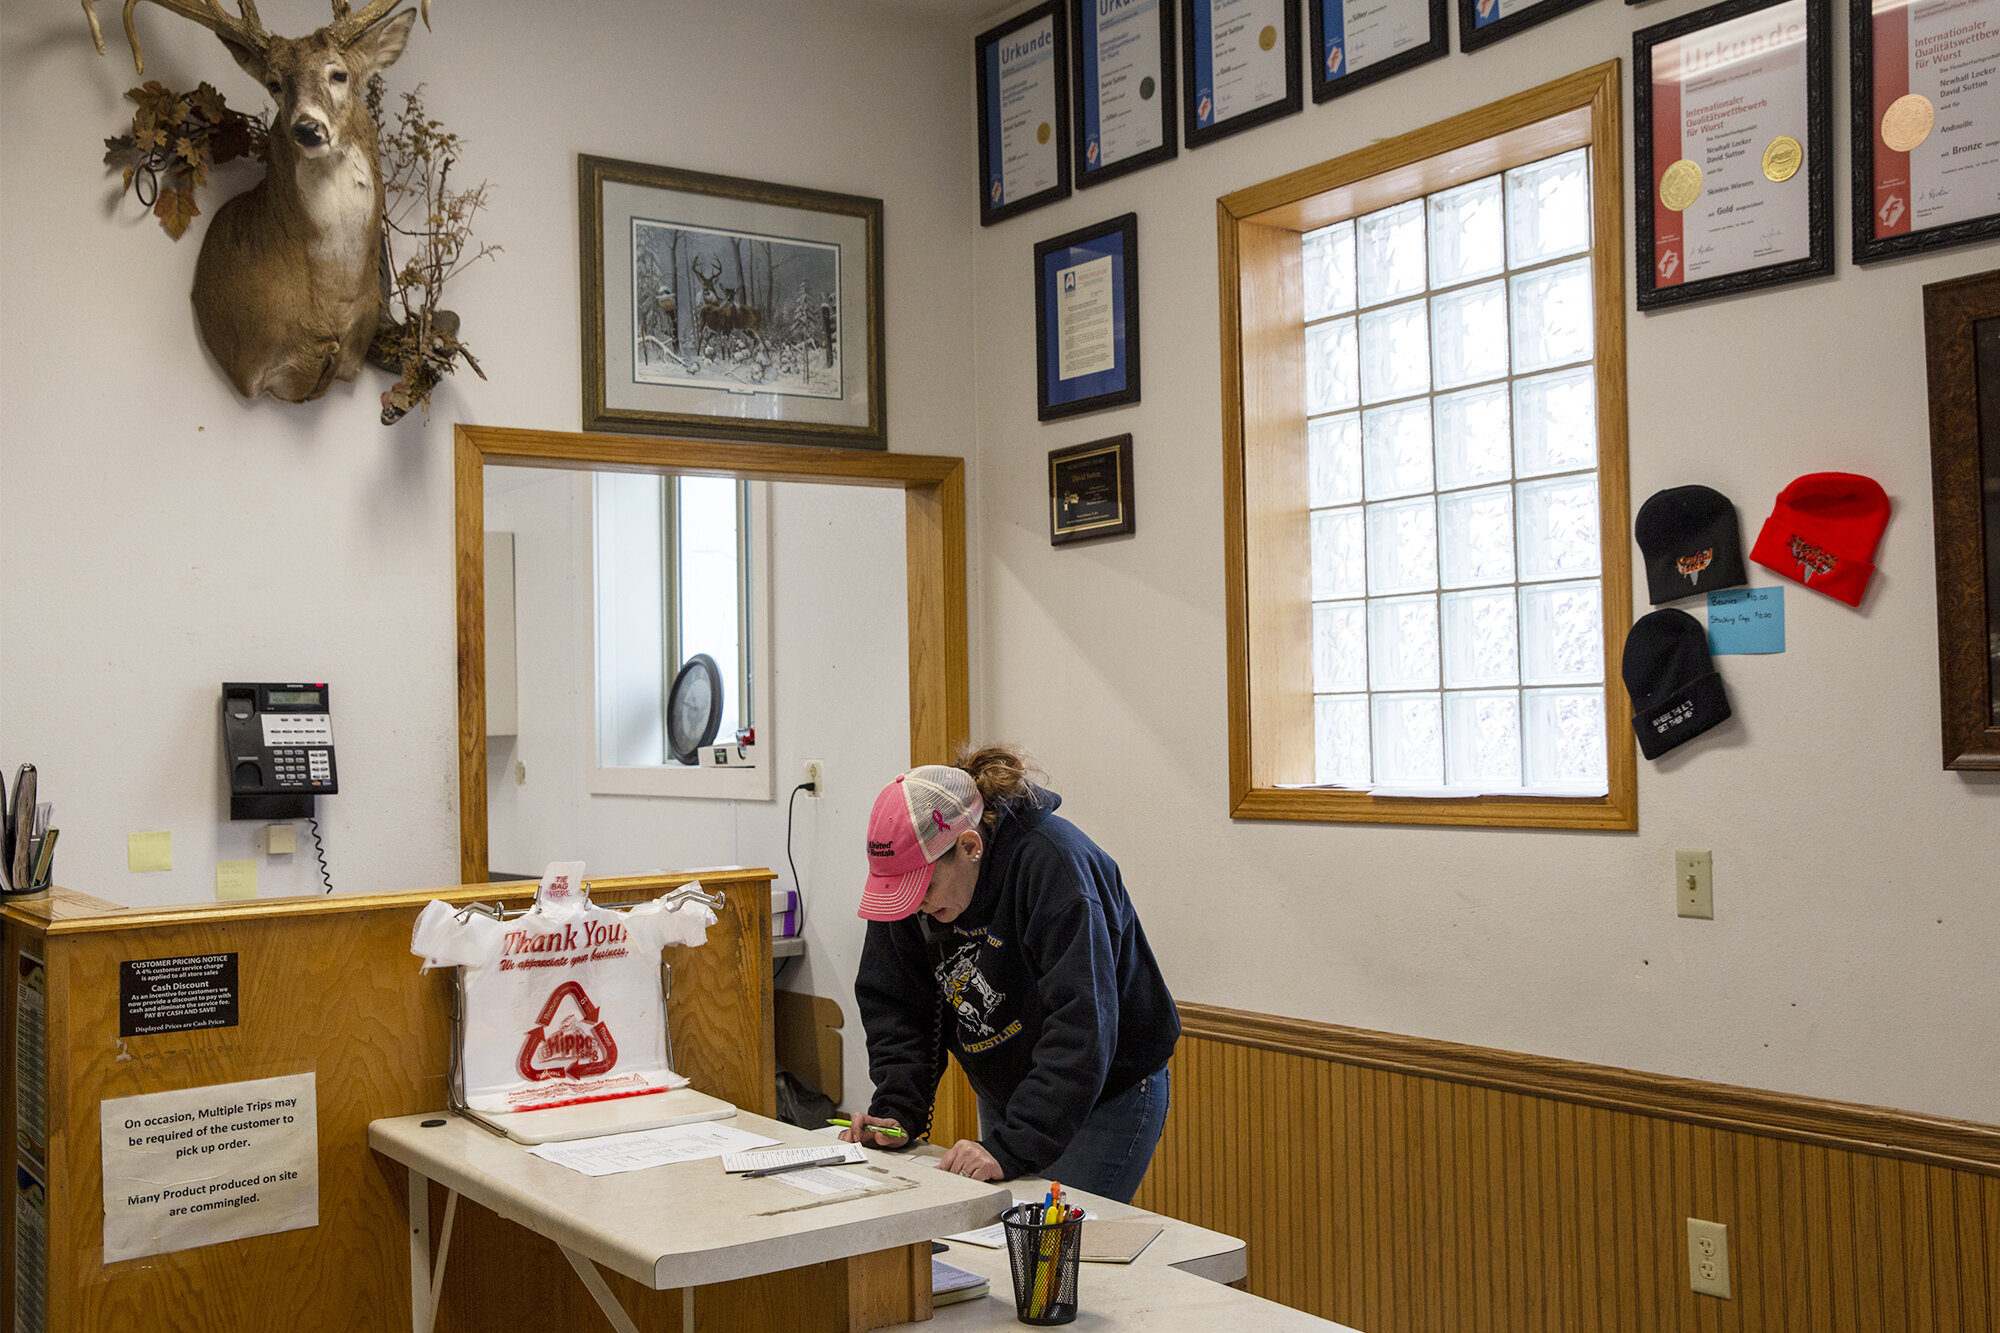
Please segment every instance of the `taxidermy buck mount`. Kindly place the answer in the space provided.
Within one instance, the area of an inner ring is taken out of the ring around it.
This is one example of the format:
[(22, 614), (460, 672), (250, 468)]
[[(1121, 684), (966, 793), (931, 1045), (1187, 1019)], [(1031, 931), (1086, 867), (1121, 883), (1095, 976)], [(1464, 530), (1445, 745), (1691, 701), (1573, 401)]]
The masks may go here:
[[(346, 0), (332, 0), (333, 22), (302, 38), (289, 39), (265, 32), (253, 0), (240, 0), (234, 18), (215, 0), (152, 0), (156, 5), (214, 31), (239, 65), (261, 83), (276, 103), (264, 180), (221, 205), (207, 230), (196, 265), (192, 298), (202, 339), (240, 394), (300, 402), (320, 398), (334, 382), (355, 380), (383, 313), (380, 255), (384, 199), (376, 128), (364, 103), (367, 82), (401, 56), (418, 13), (411, 9), (389, 17), (399, 0), (373, 0), (354, 14)], [(144, 73), (143, 55), (132, 17), (139, 0), (126, 0), (122, 17), (138, 71)], [(81, 0), (100, 55), (106, 50), (92, 0)], [(429, 0), (420, 0), (427, 29)]]

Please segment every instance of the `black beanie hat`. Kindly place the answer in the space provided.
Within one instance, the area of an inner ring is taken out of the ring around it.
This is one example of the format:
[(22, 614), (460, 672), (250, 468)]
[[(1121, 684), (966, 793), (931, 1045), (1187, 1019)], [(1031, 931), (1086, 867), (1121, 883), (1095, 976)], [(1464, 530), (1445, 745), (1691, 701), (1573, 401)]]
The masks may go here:
[(1720, 675), (1712, 668), (1705, 629), (1697, 619), (1675, 608), (1648, 613), (1633, 625), (1623, 650), (1622, 675), (1634, 705), (1633, 726), (1645, 759), (1655, 759), (1727, 719), (1731, 713)]
[(1644, 555), (1651, 603), (1655, 605), (1715, 590), (1739, 586), (1747, 582), (1736, 509), (1727, 497), (1706, 486), (1690, 485), (1659, 491), (1642, 504), (1635, 522), (1635, 537)]

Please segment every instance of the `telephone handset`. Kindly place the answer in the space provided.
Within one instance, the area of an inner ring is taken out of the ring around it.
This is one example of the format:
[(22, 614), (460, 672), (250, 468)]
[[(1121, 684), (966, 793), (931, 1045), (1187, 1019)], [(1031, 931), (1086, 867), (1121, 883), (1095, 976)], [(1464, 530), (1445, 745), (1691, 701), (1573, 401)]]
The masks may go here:
[(223, 692), (224, 759), (230, 775), (231, 820), (312, 818), (314, 796), (339, 792), (330, 716), (329, 689), (325, 683), (224, 683)]

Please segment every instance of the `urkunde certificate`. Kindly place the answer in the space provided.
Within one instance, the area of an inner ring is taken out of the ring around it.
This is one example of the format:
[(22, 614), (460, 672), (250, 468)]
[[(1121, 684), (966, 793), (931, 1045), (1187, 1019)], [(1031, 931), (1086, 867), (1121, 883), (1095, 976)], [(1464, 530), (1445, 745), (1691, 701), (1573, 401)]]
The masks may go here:
[(2000, 0), (1874, 0), (1871, 12), (1873, 52), (1874, 234), (1878, 237), (1896, 236), (2000, 212), (2000, 76)]
[(1046, 16), (992, 43), (987, 50), (989, 85), (995, 91), (988, 133), (995, 140), (988, 158), (993, 177), (989, 185), (990, 205), (996, 207), (1041, 193), (1058, 185), (1058, 160), (1063, 147), (1055, 141), (1057, 81), (1067, 75), (1056, 67), (1054, 16)]
[(1655, 46), (1652, 56), (1654, 263), (1655, 284), (1665, 287), (1811, 258), (1809, 176), (1803, 168), (1808, 119), (1807, 2), (1795, 0)]
[(1110, 371), (1116, 368), (1113, 309), (1113, 257), (1106, 255), (1057, 272), (1058, 379), (1066, 380)]
[(1196, 42), (1196, 125), (1209, 127), (1286, 98), (1288, 91), (1285, 32), (1287, 0), (1197, 0), (1195, 29), (1190, 38)]
[(1096, 72), (1094, 98), (1085, 99), (1085, 115), (1095, 113), (1095, 122), (1086, 125), (1086, 167), (1099, 169), (1164, 145), (1164, 129), (1159, 84), (1162, 68), (1160, 0), (1087, 0), (1081, 43), (1086, 61), (1094, 58)]

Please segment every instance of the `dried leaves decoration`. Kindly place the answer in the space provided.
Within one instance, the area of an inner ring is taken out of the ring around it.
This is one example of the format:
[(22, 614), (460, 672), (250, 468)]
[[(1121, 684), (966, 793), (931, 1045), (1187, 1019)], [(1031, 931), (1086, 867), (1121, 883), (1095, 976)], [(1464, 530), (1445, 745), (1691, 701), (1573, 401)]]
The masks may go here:
[(422, 99), (423, 85), (405, 94), (393, 128), (385, 124), (381, 106), (384, 87), (379, 77), (370, 81), (366, 103), (378, 126), (385, 201), (382, 267), (384, 310), (368, 359), (400, 375), (382, 397), (381, 421), (391, 425), (416, 406), (427, 407), (432, 390), (463, 360), (482, 379), (487, 378), (468, 347), (458, 339), (459, 316), (440, 307), (446, 282), (469, 265), (500, 252), (501, 247), (474, 241), (472, 219), (486, 205), (489, 186), (484, 181), (469, 189), (452, 189), (451, 172), (463, 148), (462, 139), (428, 116)]
[[(367, 106), (378, 127), (385, 199), (381, 263), (383, 311), (368, 359), (400, 377), (382, 396), (381, 421), (392, 424), (417, 406), (427, 407), (431, 393), (461, 358), (484, 380), (485, 374), (467, 346), (458, 339), (459, 316), (439, 307), (446, 281), (472, 263), (500, 252), (501, 247), (474, 242), (471, 221), (487, 205), (487, 182), (470, 189), (451, 189), (450, 175), (464, 144), (425, 112), (420, 88), (404, 95), (394, 128), (384, 126), (381, 103), (386, 88), (379, 76), (369, 82)], [(200, 213), (195, 197), (214, 167), (244, 157), (265, 160), (269, 129), (263, 120), (229, 108), (222, 94), (206, 82), (184, 94), (151, 80), (125, 94), (136, 105), (129, 133), (105, 139), (105, 165), (123, 171), (123, 185), (157, 216), (168, 235), (177, 241)]]
[(222, 94), (204, 81), (191, 93), (179, 93), (154, 80), (125, 94), (136, 106), (129, 133), (105, 139), (105, 165), (123, 170), (123, 188), (130, 190), (157, 216), (168, 235), (177, 241), (200, 212), (194, 193), (206, 184), (212, 167), (243, 157), (263, 158), (267, 144), (264, 122), (228, 107)]

